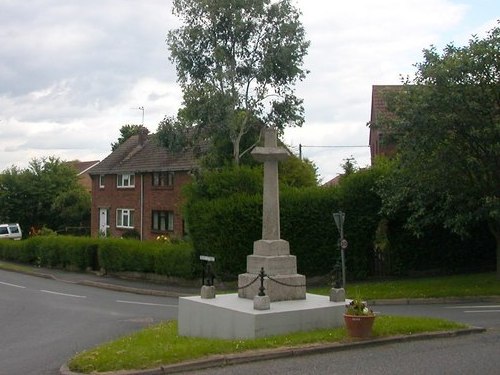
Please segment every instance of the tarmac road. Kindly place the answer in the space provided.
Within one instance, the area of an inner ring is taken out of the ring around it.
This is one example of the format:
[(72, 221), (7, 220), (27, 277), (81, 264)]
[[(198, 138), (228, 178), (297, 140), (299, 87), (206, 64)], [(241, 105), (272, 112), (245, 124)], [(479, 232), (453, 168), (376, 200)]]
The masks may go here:
[(177, 318), (177, 298), (140, 295), (95, 288), (0, 270), (0, 375), (35, 374), (58, 374), (60, 366), (76, 353), (82, 350), (140, 329), (152, 323)]
[(450, 338), (388, 344), (359, 349), (352, 349), (322, 354), (272, 360), (184, 373), (191, 375), (246, 375), (250, 374), (269, 375), (282, 374), (291, 375), (318, 374), (360, 375), (423, 374), (427, 375), (464, 374), (498, 375), (500, 371), (500, 332), (496, 330), (481, 334), (476, 334)]
[[(33, 268), (33, 272), (45, 278), (37, 277), (0, 270), (0, 317), (2, 324), (0, 330), (0, 375), (14, 374), (58, 374), (60, 365), (64, 363), (77, 352), (142, 328), (151, 323), (177, 318), (177, 295), (193, 294), (194, 289), (101, 277), (95, 275)], [(417, 304), (413, 301), (400, 301), (395, 305), (375, 305), (374, 310), (380, 313), (395, 315), (422, 315), (442, 317), (488, 328), (487, 333), (421, 341), (379, 343), (366, 347), (332, 351), (327, 353), (261, 361), (249, 355), (251, 363), (192, 372), (190, 374), (246, 374), (254, 372), (264, 374), (424, 374), (500, 374), (500, 297), (489, 302), (471, 301), (460, 304), (453, 303), (439, 304)], [(126, 289), (140, 294), (125, 293)], [(86, 285), (100, 286), (95, 288)]]

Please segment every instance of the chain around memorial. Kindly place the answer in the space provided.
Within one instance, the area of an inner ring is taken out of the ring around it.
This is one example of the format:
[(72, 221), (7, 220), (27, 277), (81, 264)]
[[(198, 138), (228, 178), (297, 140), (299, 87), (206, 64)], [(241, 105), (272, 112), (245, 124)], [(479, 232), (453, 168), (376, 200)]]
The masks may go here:
[(281, 281), (279, 281), (275, 279), (268, 275), (266, 275), (267, 278), (272, 281), (278, 284), (289, 287), (306, 287), (306, 284), (302, 284), (296, 285), (288, 284)]
[(239, 290), (244, 289), (250, 286), (256, 282), (260, 277), (260, 276), (259, 274), (256, 278), (247, 284), (243, 286), (236, 288)]

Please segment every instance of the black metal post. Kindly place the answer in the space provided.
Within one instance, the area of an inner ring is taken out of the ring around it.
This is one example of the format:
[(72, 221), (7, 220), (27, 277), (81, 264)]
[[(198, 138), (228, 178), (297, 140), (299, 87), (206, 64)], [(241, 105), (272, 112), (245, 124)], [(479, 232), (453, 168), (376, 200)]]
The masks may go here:
[(266, 276), (264, 270), (263, 266), (259, 274), (260, 278), (260, 284), (258, 296), (265, 296), (264, 278)]

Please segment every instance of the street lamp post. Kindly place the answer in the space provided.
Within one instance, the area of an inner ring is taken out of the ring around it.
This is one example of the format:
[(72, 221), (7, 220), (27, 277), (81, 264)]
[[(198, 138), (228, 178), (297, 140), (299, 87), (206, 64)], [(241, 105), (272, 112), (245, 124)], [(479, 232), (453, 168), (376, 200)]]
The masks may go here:
[(341, 255), (342, 273), (342, 287), (345, 288), (346, 284), (345, 258), (345, 250), (347, 247), (347, 242), (344, 238), (344, 233), (343, 228), (345, 217), (345, 213), (341, 211), (337, 212), (338, 213), (333, 213), (334, 220), (340, 235), (339, 244), (340, 251)]

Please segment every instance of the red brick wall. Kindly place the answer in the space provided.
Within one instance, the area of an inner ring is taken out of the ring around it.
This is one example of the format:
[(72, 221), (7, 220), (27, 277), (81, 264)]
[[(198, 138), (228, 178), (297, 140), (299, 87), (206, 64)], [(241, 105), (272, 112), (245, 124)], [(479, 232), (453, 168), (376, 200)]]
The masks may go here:
[(141, 174), (135, 174), (135, 188), (117, 188), (117, 175), (105, 175), (105, 188), (99, 188), (99, 176), (92, 176), (92, 208), (91, 235), (96, 237), (99, 233), (99, 208), (109, 208), (109, 227), (108, 236), (119, 237), (129, 229), (116, 228), (116, 209), (121, 208), (134, 209), (134, 229), (141, 234), (141, 183), (143, 187), (142, 234), (143, 240), (155, 239), (158, 235), (167, 233), (152, 231), (152, 210), (169, 211), (174, 212), (174, 231), (167, 234), (180, 238), (184, 235), (184, 227), (181, 212), (181, 187), (192, 180), (188, 172), (174, 172), (174, 183), (172, 187), (162, 187), (152, 186), (152, 173)]

